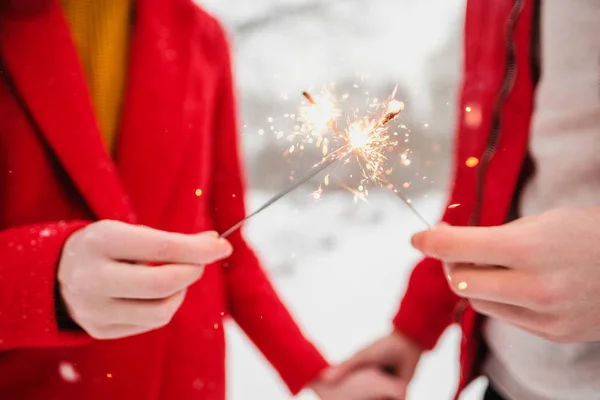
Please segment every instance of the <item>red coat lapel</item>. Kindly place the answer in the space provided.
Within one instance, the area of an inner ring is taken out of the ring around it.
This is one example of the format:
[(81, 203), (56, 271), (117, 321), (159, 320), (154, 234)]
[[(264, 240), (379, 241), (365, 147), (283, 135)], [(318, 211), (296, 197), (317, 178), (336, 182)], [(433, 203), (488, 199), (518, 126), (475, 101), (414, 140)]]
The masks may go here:
[(193, 110), (193, 104), (188, 104), (187, 94), (192, 92), (188, 81), (190, 48), (193, 42), (191, 33), (193, 17), (192, 3), (158, 0), (139, 0), (137, 4), (136, 26), (132, 42), (128, 86), (116, 158), (121, 178), (131, 198), (136, 212), (144, 224), (155, 225), (164, 217), (182, 167), (182, 159), (191, 131), (185, 109)]
[(67, 25), (57, 1), (53, 1), (46, 10), (33, 16), (15, 17), (0, 13), (0, 46), (6, 66), (20, 94), (26, 102), (49, 145), (97, 218), (102, 219), (117, 219), (132, 222), (134, 218), (129, 202), (116, 173), (113, 163), (104, 147), (93, 111), (89, 94), (84, 77)]

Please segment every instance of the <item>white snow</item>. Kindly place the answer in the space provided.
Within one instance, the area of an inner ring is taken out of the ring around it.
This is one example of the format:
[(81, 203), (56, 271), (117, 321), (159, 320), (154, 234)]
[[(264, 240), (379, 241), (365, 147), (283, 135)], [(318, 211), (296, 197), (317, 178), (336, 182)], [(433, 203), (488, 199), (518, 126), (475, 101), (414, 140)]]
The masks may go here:
[[(368, 202), (353, 203), (351, 194), (324, 192), (322, 201), (316, 202), (308, 196), (308, 191), (306, 187), (298, 189), (299, 195), (282, 201), (258, 216), (247, 225), (246, 236), (260, 255), (280, 295), (308, 336), (317, 344), (328, 359), (333, 362), (340, 361), (361, 347), (389, 331), (390, 323), (412, 267), (419, 256), (409, 243), (410, 236), (425, 227), (398, 198), (385, 191), (371, 193)], [(228, 326), (229, 398), (233, 400), (260, 399), (271, 400), (291, 398), (276, 374), (236, 326), (232, 322)], [(453, 327), (445, 334), (436, 350), (424, 357), (411, 387), (409, 399), (450, 399), (458, 380), (458, 328)], [(433, 224), (439, 217), (445, 198), (440, 192), (421, 199), (414, 199), (414, 206)], [(249, 209), (255, 208), (267, 198), (269, 194), (253, 191), (250, 196)], [(484, 382), (478, 382), (462, 399), (470, 400), (479, 398)], [(315, 399), (314, 395), (308, 391), (299, 395), (301, 400)]]

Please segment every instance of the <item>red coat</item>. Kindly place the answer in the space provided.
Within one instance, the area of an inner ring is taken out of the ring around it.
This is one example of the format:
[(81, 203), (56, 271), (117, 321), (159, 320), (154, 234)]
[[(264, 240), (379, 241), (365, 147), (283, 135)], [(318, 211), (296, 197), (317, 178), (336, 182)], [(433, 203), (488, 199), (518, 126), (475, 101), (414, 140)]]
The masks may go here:
[(231, 236), (235, 254), (220, 265), (208, 266), (202, 279), (190, 288), (185, 301), (169, 326), (143, 335), (117, 340), (94, 341), (81, 332), (59, 330), (55, 310), (55, 273), (64, 241), (73, 231), (94, 220), (113, 219), (184, 233), (226, 229), (244, 216), (243, 187), (238, 160), (234, 105), (227, 44), (219, 24), (187, 0), (138, 0), (130, 55), (129, 78), (116, 157), (112, 160), (104, 149), (74, 45), (57, 0), (0, 0), (0, 53), (8, 75), (0, 81), (0, 399), (225, 399), (224, 315), (231, 314), (295, 392), (312, 380), (327, 363), (305, 338), (279, 300), (251, 250), (238, 232)]
[[(462, 88), (459, 104), (457, 135), (455, 150), (454, 179), (449, 201), (443, 220), (452, 225), (499, 225), (505, 222), (527, 152), (529, 128), (533, 107), (533, 94), (537, 72), (537, 0), (469, 0), (467, 5), (464, 47), (464, 66)], [(477, 376), (485, 351), (480, 332), (481, 318), (472, 308), (450, 291), (440, 261), (425, 259), (413, 269), (406, 293), (394, 322), (397, 328), (427, 349), (432, 349), (443, 332), (452, 322), (459, 322), (463, 332), (461, 347), (459, 392)]]

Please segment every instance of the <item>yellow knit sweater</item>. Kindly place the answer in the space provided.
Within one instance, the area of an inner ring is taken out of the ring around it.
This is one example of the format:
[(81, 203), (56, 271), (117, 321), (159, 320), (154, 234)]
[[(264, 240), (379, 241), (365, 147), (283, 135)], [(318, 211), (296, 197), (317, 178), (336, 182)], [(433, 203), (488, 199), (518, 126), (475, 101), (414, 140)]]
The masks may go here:
[(91, 95), (92, 102), (103, 138), (109, 151), (113, 151), (116, 137), (118, 132), (122, 105), (126, 82), (128, 59), (130, 28), (130, 19), (132, 4), (132, 0), (60, 0), (76, 45), (87, 80)]

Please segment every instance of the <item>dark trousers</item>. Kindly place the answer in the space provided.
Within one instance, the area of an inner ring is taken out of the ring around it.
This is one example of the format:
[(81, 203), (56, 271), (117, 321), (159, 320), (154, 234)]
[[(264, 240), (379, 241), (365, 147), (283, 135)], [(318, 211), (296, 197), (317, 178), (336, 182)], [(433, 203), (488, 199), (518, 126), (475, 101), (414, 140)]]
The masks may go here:
[(483, 399), (484, 400), (509, 400), (502, 397), (492, 386), (488, 386), (488, 388), (485, 393)]

